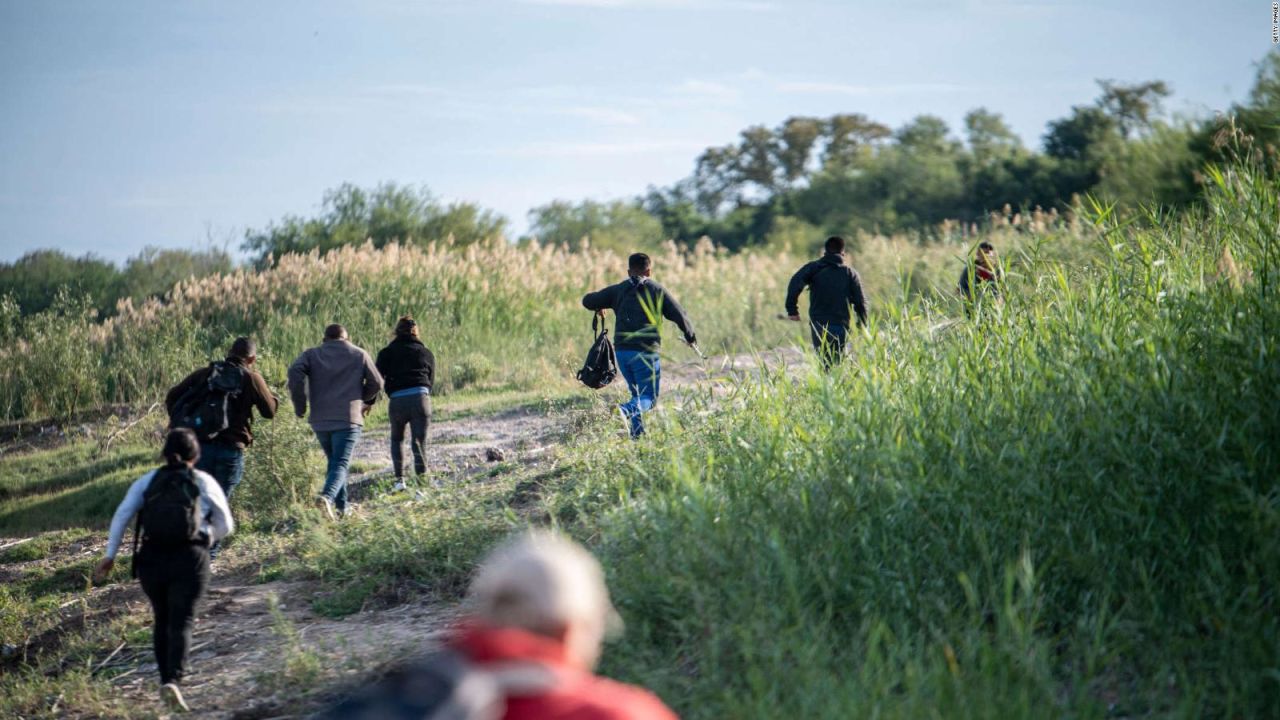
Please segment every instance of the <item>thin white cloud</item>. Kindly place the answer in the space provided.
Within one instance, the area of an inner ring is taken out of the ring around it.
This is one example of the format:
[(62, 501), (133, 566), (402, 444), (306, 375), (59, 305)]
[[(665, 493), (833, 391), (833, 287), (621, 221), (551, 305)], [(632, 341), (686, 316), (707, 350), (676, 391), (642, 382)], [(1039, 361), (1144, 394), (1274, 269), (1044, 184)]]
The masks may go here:
[(482, 153), (496, 156), (530, 158), (588, 158), (613, 157), (672, 152), (692, 152), (702, 149), (702, 145), (693, 142), (677, 141), (642, 141), (619, 142), (535, 142), (508, 148), (496, 148)]
[(560, 114), (584, 119), (598, 124), (609, 125), (638, 125), (641, 121), (637, 115), (620, 109), (605, 107), (578, 106), (563, 108), (557, 111)]
[(816, 81), (794, 81), (777, 83), (774, 89), (781, 93), (827, 95), (868, 96), (909, 94), (962, 92), (971, 89), (961, 85), (937, 83), (911, 83), (880, 85), (861, 85)]
[(367, 89), (369, 93), (382, 96), (435, 96), (444, 93), (444, 89), (436, 86), (408, 83), (396, 83), (371, 86)]
[(737, 101), (741, 96), (741, 91), (736, 87), (720, 82), (692, 79), (688, 79), (677, 86), (674, 91), (680, 95), (718, 101)]

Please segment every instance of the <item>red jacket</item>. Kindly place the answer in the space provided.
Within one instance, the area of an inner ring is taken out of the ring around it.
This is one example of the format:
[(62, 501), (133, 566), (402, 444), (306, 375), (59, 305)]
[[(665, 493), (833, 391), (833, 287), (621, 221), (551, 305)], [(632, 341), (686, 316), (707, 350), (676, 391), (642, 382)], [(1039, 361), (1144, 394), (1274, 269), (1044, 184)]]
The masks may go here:
[(471, 624), (459, 627), (449, 644), (479, 665), (516, 661), (534, 662), (545, 665), (555, 673), (557, 681), (552, 689), (540, 695), (508, 697), (504, 720), (676, 720), (677, 716), (649, 691), (596, 676), (570, 662), (563, 644), (553, 639), (512, 628), (494, 628)]

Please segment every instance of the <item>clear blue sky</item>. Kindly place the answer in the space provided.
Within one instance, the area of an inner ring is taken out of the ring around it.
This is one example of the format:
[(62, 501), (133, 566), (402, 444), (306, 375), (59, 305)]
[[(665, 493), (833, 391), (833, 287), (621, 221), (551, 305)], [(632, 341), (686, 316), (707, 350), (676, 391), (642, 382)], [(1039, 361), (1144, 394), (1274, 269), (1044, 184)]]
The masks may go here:
[(623, 198), (686, 176), (701, 148), (729, 142), (750, 123), (776, 124), (790, 115), (861, 112), (895, 127), (919, 113), (937, 113), (956, 129), (965, 111), (980, 105), (1002, 113), (1029, 144), (1038, 145), (1046, 122), (1095, 97), (1095, 78), (1165, 79), (1174, 89), (1171, 111), (1204, 114), (1245, 96), (1258, 60), (1271, 48), (1270, 1), (1260, 0), (1130, 2), (1093, 0), (909, 0), (873, 2), (750, 0), (371, 0), (360, 2), (63, 2), (56, 0), (0, 0), (0, 261), (42, 246), (122, 260), (147, 245), (186, 247), (240, 240), (244, 230), (290, 214), (313, 214), (324, 190), (347, 181), (368, 185), (384, 180), (427, 185), (445, 199), (473, 200), (504, 213), (520, 233), (529, 208), (559, 198)]

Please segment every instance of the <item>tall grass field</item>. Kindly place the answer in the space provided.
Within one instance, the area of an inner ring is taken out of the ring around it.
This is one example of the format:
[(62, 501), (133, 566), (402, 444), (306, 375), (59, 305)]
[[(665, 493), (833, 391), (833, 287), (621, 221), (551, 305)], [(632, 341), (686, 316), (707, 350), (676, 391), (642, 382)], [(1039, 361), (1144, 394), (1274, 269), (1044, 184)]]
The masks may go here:
[[(983, 300), (968, 319), (950, 292), (976, 237), (924, 244), (900, 238), (863, 238), (852, 258), (869, 290), (873, 320), (839, 368), (824, 374), (811, 356), (797, 368), (773, 364), (731, 381), (709, 380), (664, 401), (641, 442), (625, 440), (605, 401), (579, 401), (555, 465), (532, 474), (500, 464), (489, 483), (445, 488), (422, 502), (371, 498), (360, 522), (321, 526), (291, 513), (315, 450), (293, 417), (262, 424), (239, 501), (284, 508), (269, 524), (248, 523), (229, 545), (228, 557), (252, 556), (262, 580), (296, 577), (324, 589), (315, 611), (332, 616), (421, 597), (456, 602), (476, 559), (505, 534), (526, 523), (553, 524), (585, 541), (601, 558), (627, 633), (605, 651), (604, 673), (651, 688), (687, 718), (815, 718), (1273, 717), (1280, 706), (1280, 258), (1280, 182), (1250, 165), (1209, 171), (1203, 206), (1182, 215), (1122, 213), (1100, 205), (1068, 225), (997, 223), (988, 232), (1008, 264), (1003, 302)], [(462, 248), (442, 243), (424, 249), (362, 248), (279, 258), (274, 267), (179, 285), (167, 297), (98, 321), (70, 296), (48, 313), (0, 322), (9, 339), (0, 367), (0, 412), (12, 425), (50, 417), (82, 423), (85, 412), (109, 403), (145, 408), (184, 373), (214, 357), (239, 333), (258, 340), (266, 378), (279, 388), (287, 363), (332, 321), (347, 324), (356, 343), (376, 351), (401, 313), (417, 316), (442, 368), (440, 407), (532, 389), (589, 397), (571, 379), (591, 337), (580, 294), (621, 279), (626, 258), (616, 253), (491, 243)], [(686, 307), (709, 354), (746, 354), (808, 343), (803, 326), (776, 321), (789, 275), (808, 257), (790, 252), (730, 254), (706, 245), (657, 255), (654, 273)], [(110, 450), (79, 442), (0, 459), (0, 521), (9, 535), (34, 531), (22, 516), (61, 496), (74, 523), (102, 534), (115, 494), (147, 460), (148, 442), (135, 437)], [(143, 711), (111, 704), (108, 680), (76, 670), (119, 642), (100, 630), (68, 629), (63, 643), (0, 682), (24, 716), (49, 716), (49, 697), (129, 715)], [(45, 629), (74, 591), (88, 560), (79, 558), (46, 576), (22, 575), (0, 593), (0, 629), (11, 644), (36, 617)], [(24, 557), (89, 536), (84, 530), (64, 530), (21, 551)], [(668, 332), (669, 357), (694, 362)]]

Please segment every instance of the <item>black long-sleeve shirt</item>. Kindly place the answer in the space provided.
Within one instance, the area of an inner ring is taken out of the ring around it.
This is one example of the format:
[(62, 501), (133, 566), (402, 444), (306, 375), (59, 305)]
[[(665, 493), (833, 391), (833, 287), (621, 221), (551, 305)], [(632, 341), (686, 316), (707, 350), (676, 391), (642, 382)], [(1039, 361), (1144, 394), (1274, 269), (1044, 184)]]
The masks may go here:
[(416, 387), (424, 387), (429, 390), (433, 389), (435, 368), (434, 354), (416, 337), (409, 335), (399, 335), (378, 353), (375, 363), (377, 369), (384, 379), (384, 390), (388, 396), (400, 390)]
[(616, 349), (623, 350), (655, 351), (660, 347), (661, 339), (657, 324), (660, 316), (675, 323), (683, 333), (685, 340), (690, 343), (697, 342), (692, 324), (681, 305), (666, 289), (652, 279), (631, 276), (624, 281), (584, 296), (582, 302), (583, 306), (590, 310), (614, 309), (616, 319), (614, 336)]
[(806, 264), (790, 280), (785, 303), (788, 316), (798, 315), (798, 297), (807, 285), (810, 289), (809, 317), (812, 322), (826, 324), (835, 323), (849, 327), (851, 318), (850, 307), (856, 312), (859, 326), (865, 326), (867, 321), (867, 307), (859, 275), (853, 268), (845, 264), (843, 254), (827, 253), (821, 259)]

